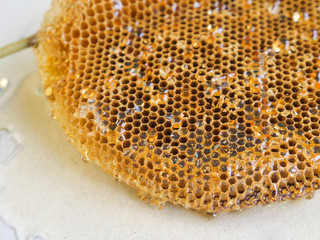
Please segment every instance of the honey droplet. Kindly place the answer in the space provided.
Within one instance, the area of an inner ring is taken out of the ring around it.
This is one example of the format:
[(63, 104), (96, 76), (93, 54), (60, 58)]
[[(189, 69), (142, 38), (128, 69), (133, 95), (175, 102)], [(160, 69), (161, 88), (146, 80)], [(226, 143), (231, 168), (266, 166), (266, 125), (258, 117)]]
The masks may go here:
[(194, 41), (192, 46), (193, 46), (194, 49), (198, 49), (200, 47), (200, 43), (198, 41)]
[(44, 90), (46, 97), (50, 100), (54, 100), (55, 99), (53, 93), (53, 88), (52, 87), (49, 87), (45, 88), (45, 92)]

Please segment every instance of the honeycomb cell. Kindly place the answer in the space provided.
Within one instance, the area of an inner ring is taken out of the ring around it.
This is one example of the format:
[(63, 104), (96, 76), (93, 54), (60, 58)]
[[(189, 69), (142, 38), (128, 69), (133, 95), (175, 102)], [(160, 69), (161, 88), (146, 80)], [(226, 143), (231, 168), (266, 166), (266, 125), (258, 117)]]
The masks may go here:
[(320, 185), (320, 128), (320, 5), (319, 1), (304, 0), (262, 1), (207, 1), (171, 0), (157, 1), (97, 0), (91, 1), (69, 0), (54, 0), (52, 8), (45, 17), (35, 51), (46, 94), (58, 120), (78, 150), (90, 160), (99, 164), (106, 172), (138, 189), (141, 197), (161, 206), (168, 202), (210, 213), (232, 210), (289, 198), (294, 199), (314, 192)]

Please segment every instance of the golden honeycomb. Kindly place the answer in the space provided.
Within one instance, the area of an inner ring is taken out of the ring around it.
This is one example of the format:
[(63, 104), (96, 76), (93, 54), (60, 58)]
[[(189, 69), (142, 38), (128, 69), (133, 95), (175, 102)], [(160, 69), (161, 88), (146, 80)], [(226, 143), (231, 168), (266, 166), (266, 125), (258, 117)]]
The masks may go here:
[(319, 188), (320, 168), (320, 43), (320, 0), (251, 0), (227, 1), (205, 0), (54, 0), (51, 9), (47, 14), (38, 37), (39, 42), (35, 49), (41, 75), (44, 80), (45, 93), (52, 104), (54, 114), (77, 149), (89, 160), (97, 163), (116, 178), (139, 190), (141, 198), (161, 206), (168, 202), (209, 213), (240, 209), (248, 206), (271, 203), (276, 200), (295, 199), (312, 193)]

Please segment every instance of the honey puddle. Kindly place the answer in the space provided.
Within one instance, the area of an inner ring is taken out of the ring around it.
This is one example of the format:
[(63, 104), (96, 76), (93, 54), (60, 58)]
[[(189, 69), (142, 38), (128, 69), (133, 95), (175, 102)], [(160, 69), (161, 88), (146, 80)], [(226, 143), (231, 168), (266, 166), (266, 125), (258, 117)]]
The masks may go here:
[(50, 109), (43, 93), (39, 91), (40, 80), (36, 73), (24, 80), (20, 88), (8, 102), (0, 108), (0, 129), (8, 128), (20, 145), (19, 150), (7, 160), (5, 165), (0, 162), (0, 218), (16, 229), (18, 239), (77, 239), (182, 239), (193, 238), (240, 239), (316, 239), (320, 235), (320, 231), (317, 226), (320, 214), (320, 199), (318, 194), (311, 200), (289, 201), (285, 204), (274, 204), (269, 207), (255, 207), (242, 212), (221, 214), (216, 217), (208, 216), (180, 207), (169, 206), (159, 211), (156, 206), (151, 206), (138, 199), (136, 192), (125, 185), (114, 181), (111, 176), (105, 173), (96, 165), (83, 162), (80, 155), (68, 141), (61, 128), (56, 121), (49, 117)]

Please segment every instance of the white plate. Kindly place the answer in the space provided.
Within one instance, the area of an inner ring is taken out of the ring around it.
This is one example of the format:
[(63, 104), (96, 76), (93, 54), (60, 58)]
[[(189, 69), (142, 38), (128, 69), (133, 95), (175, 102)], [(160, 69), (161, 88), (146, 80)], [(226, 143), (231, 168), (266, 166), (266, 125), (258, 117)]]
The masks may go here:
[[(7, 128), (0, 135), (0, 144), (8, 144), (1, 150), (6, 159), (0, 165), (0, 240), (23, 239), (70, 239), (80, 240), (93, 239), (97, 240), (108, 239), (260, 239), (264, 240), (303, 239), (320, 239), (320, 198), (318, 193), (312, 200), (303, 199), (280, 204), (276, 203), (269, 207), (256, 207), (235, 213), (224, 213), (216, 217), (208, 216), (181, 207), (169, 206), (160, 211), (154, 206), (150, 206), (139, 199), (136, 192), (123, 184), (114, 182), (112, 178), (93, 164), (83, 163), (80, 156), (68, 142), (58, 123), (49, 117), (50, 109), (40, 89), (40, 80), (35, 73), (36, 67), (31, 49), (0, 60), (0, 75), (9, 79), (9, 87), (0, 97), (0, 129)], [(49, 0), (0, 0), (0, 28), (1, 32), (0, 45), (6, 44), (34, 33), (39, 27), (43, 12), (49, 5)]]

